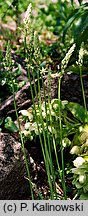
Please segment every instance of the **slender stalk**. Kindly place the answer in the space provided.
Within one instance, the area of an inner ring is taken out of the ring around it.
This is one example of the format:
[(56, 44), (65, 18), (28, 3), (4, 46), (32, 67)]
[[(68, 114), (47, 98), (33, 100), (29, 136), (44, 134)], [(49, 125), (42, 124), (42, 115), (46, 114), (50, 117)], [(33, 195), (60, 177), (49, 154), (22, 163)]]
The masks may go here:
[[(54, 149), (56, 160), (57, 165), (60, 177), (61, 179), (60, 165), (59, 164), (57, 152), (56, 147), (56, 143), (55, 136), (53, 132), (53, 129), (52, 132), (52, 136)], [(48, 103), (50, 103), (50, 73), (48, 77), (49, 83), (49, 84), (48, 87), (49, 85), (48, 92)], [(52, 120), (51, 110), (49, 110), (50, 114), (50, 121), (51, 127), (52, 129), (53, 118)]]
[(14, 102), (14, 106), (15, 110), (18, 123), (19, 130), (21, 142), (22, 144), (22, 149), (24, 156), (26, 167), (29, 180), (30, 189), (32, 198), (32, 200), (34, 200), (34, 196), (33, 193), (31, 180), (30, 173), (29, 169), (28, 162), (25, 149), (24, 144), (23, 138), (20, 126), (20, 123), (18, 115), (16, 103), (15, 96), (14, 86), (13, 79), (11, 79), (12, 81), (12, 87)]
[(60, 134), (60, 139), (61, 153), (62, 169), (62, 184), (64, 193), (64, 197), (66, 200), (66, 189), (65, 180), (65, 176), (64, 169), (65, 171), (64, 166), (64, 158), (63, 151), (62, 138), (62, 126), (61, 113), (61, 108), (60, 99), (60, 95), (61, 81), (62, 76), (60, 76), (58, 83), (58, 99), (59, 113), (59, 120)]
[[(36, 111), (36, 109), (34, 101), (33, 89), (31, 83), (30, 72), (28, 69), (28, 78), (30, 82), (30, 86), (31, 90), (32, 100), (35, 114), (37, 126), (39, 135), (40, 142), (43, 154), (45, 165), (47, 173), (48, 179), (49, 184), (50, 188), (51, 199), (55, 198), (53, 196), (53, 189), (51, 181), (51, 177), (49, 168), (50, 160), (48, 151), (47, 147), (46, 134), (45, 136), (44, 123), (42, 118), (42, 114), (41, 101), (41, 97), (39, 94), (39, 101), (38, 99), (38, 95), (35, 82), (34, 72), (32, 71), (34, 83), (34, 89), (37, 100), (38, 105), (39, 107), (40, 115), (40, 119), (42, 126), (43, 130), (44, 144), (43, 144), (41, 135), (40, 130), (38, 124), (37, 116)], [(40, 81), (39, 76), (37, 73), (38, 85), (38, 92), (40, 92)]]
[(32, 199), (34, 199), (34, 198), (31, 182), (30, 173), (28, 163), (25, 149), (24, 144), (23, 138), (20, 126), (20, 123), (17, 110), (16, 101), (15, 96), (15, 92), (13, 78), (11, 70), (13, 66), (12, 58), (10, 53), (11, 51), (10, 45), (8, 42), (6, 55), (5, 59), (6, 63), (7, 66), (8, 64), (9, 72), (10, 79), (12, 83), (12, 91), (14, 102), (14, 106), (15, 110), (18, 123), (20, 137), (22, 146), (22, 149), (24, 156), (26, 166), (28, 177), (30, 181), (29, 182), (30, 188)]
[[(48, 121), (47, 110), (47, 104), (46, 95), (44, 83), (43, 76), (41, 75), (43, 89), (44, 95), (45, 108), (46, 116), (46, 122), (47, 132), (46, 130), (47, 136), (48, 146), (49, 150), (50, 164), (51, 175), (52, 175), (54, 187), (54, 192), (57, 199), (56, 187), (55, 176), (54, 171), (55, 173), (52, 159), (52, 152), (51, 151), (52, 147), (51, 146), (52, 144), (50, 140), (50, 136), (48, 130), (48, 125), (49, 125)], [(51, 91), (49, 91), (48, 96), (50, 92)], [(49, 100), (48, 103), (49, 105)]]
[(54, 199), (53, 194), (53, 189), (51, 177), (52, 169), (51, 160), (49, 159), (51, 159), (47, 146), (47, 140), (45, 131), (44, 126), (44, 121), (42, 115), (42, 104), (40, 92), (40, 83), (39, 79), (40, 81), (39, 77), (39, 73), (37, 73), (38, 82), (38, 86), (39, 98), (39, 107), (40, 115), (40, 119), (42, 126), (43, 132), (44, 144), (46, 161), (47, 170), (48, 180), (50, 188), (51, 199)]
[[(53, 195), (52, 197), (53, 192), (52, 187), (50, 174), (49, 167), (49, 157), (46, 147), (46, 140), (44, 128), (44, 124), (42, 120), (41, 105), (41, 98), (39, 94), (39, 98), (38, 100), (38, 95), (36, 86), (34, 72), (32, 71), (33, 78), (34, 82), (34, 89), (37, 100), (37, 101), (39, 108), (41, 115), (40, 113), (41, 118), (40, 119), (42, 124), (43, 130), (43, 134), (45, 146), (45, 150), (44, 151), (44, 146), (43, 144), (41, 135), (38, 123), (37, 117), (35, 104), (34, 100), (33, 89), (31, 84), (30, 69), (30, 65), (27, 69), (28, 73), (28, 77), (30, 84), (31, 93), (33, 105), (35, 114), (38, 131), (39, 135), (40, 142), (43, 154), (45, 164), (48, 178), (48, 180), (50, 187), (51, 195), (51, 199), (53, 199)], [(28, 58), (28, 56), (26, 44), (26, 36), (25, 38), (24, 44), (26, 56), (27, 60)], [(38, 73), (37, 72), (38, 86), (38, 92), (40, 92), (40, 81)], [(31, 66), (31, 57), (29, 61), (29, 62)]]
[(16, 0), (15, 6), (16, 14), (16, 19), (17, 29), (20, 23), (19, 22), (19, 0)]
[[(49, 109), (50, 120), (50, 124), (52, 131), (52, 142), (55, 154), (56, 161), (58, 172), (59, 170), (59, 175), (62, 182), (62, 179), (60, 167), (58, 159), (57, 151), (56, 146), (56, 141), (55, 136), (53, 132), (52, 125), (53, 125), (53, 121), (51, 113), (51, 110)], [(48, 104), (50, 104), (50, 88), (52, 87), (50, 85), (51, 75), (49, 71), (48, 78)], [(57, 193), (56, 196), (57, 198)]]
[(82, 66), (80, 64), (79, 68), (80, 66), (80, 79), (82, 91), (83, 101), (85, 110), (87, 113), (87, 108), (86, 103), (85, 94), (83, 82), (82, 75)]

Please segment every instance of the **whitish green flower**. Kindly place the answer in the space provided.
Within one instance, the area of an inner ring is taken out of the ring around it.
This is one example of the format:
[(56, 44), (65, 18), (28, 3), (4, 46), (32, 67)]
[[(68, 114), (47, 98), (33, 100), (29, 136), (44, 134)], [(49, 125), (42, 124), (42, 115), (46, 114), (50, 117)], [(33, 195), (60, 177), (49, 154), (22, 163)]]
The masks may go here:
[(58, 73), (53, 73), (55, 74), (50, 74), (51, 78), (59, 78), (60, 76), (60, 74)]
[(83, 64), (83, 60), (84, 50), (82, 46), (79, 51), (79, 58), (78, 62), (81, 67)]
[(80, 147), (78, 146), (73, 146), (70, 152), (72, 154), (76, 154), (77, 156), (80, 152)]
[(81, 184), (85, 183), (86, 179), (86, 174), (81, 174), (83, 175), (79, 175), (79, 181)]
[(74, 166), (78, 168), (79, 167), (85, 162), (84, 158), (80, 157), (77, 157), (73, 162)]
[(40, 74), (44, 75), (44, 77), (46, 73), (47, 73), (49, 72), (45, 69), (47, 68), (42, 67), (41, 71), (40, 69)]
[(24, 26), (24, 30), (27, 31), (28, 31), (30, 22), (31, 22), (31, 17), (32, 7), (31, 3), (30, 3), (25, 14), (25, 16), (23, 20)]
[(77, 62), (76, 60), (77, 65), (78, 65), (82, 66), (83, 64), (83, 59), (84, 55), (88, 55), (88, 51), (84, 49), (83, 45), (84, 45), (82, 42), (79, 52), (79, 58)]
[(25, 14), (25, 16), (23, 20), (24, 24), (27, 25), (25, 24), (30, 23), (30, 17), (32, 9), (32, 7), (31, 3), (30, 3)]
[(26, 122), (25, 124), (25, 128), (27, 131), (30, 127), (30, 122)]
[(66, 55), (62, 61), (61, 64), (61, 71), (63, 74), (67, 66), (71, 56), (74, 51), (74, 50), (76, 46), (76, 44), (73, 44), (72, 46), (66, 54)]
[(82, 43), (79, 51), (79, 57), (78, 62), (75, 62), (79, 65), (82, 66), (83, 65), (83, 61), (84, 51), (83, 45)]
[(26, 137), (30, 135), (30, 131), (24, 130), (22, 132), (24, 135)]

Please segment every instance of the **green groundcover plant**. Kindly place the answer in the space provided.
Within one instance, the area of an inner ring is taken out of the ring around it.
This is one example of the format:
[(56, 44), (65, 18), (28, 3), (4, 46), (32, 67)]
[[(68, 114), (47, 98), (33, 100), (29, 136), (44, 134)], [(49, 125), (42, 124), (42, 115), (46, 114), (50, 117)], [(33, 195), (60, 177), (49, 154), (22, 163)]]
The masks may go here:
[[(80, 195), (80, 199), (86, 199), (88, 198), (87, 193), (88, 195), (88, 112), (86, 113), (84, 108), (78, 104), (73, 102), (63, 101), (61, 101), (61, 108), (62, 128), (62, 143), (63, 149), (70, 147), (70, 153), (75, 155), (78, 156), (73, 162), (73, 163), (76, 168), (72, 168), (72, 173), (74, 173), (73, 178), (73, 184), (77, 187), (78, 191), (77, 194), (78, 198)], [(60, 155), (61, 148), (60, 143), (60, 133), (59, 116), (58, 103), (58, 99), (53, 99), (50, 104), (48, 102), (47, 105), (47, 112), (46, 114), (45, 101), (42, 105), (42, 113), (41, 113), (44, 123), (44, 127), (43, 129), (42, 124), (40, 116), (40, 111), (38, 105), (35, 106), (36, 111), (36, 115), (35, 117), (33, 108), (31, 108), (27, 111), (28, 110), (24, 110), (20, 111), (20, 112), (26, 121), (25, 126), (23, 133), (26, 138), (31, 140), (36, 138), (39, 134), (39, 133), (43, 134), (43, 130), (44, 128), (46, 134), (48, 132), (50, 139), (50, 141), (54, 135), (55, 139), (55, 145), (57, 146), (57, 150)], [(51, 141), (51, 147), (52, 151), (54, 151), (53, 145)], [(70, 111), (73, 116), (72, 118), (69, 117)], [(52, 117), (52, 121), (50, 120)], [(48, 121), (45, 120), (47, 119)], [(70, 135), (70, 140), (69, 138)]]

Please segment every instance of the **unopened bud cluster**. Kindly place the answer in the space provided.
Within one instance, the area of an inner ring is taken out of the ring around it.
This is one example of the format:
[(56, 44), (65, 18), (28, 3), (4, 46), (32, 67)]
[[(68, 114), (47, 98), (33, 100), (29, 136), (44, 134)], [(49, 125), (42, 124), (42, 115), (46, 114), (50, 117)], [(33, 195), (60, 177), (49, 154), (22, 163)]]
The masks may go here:
[(83, 59), (84, 53), (84, 49), (81, 45), (81, 47), (79, 51), (79, 57), (78, 62), (75, 62), (79, 65), (82, 66), (83, 64)]
[(6, 51), (6, 54), (4, 60), (4, 66), (5, 70), (9, 72), (9, 71), (12, 67), (14, 64), (14, 62), (11, 55), (11, 48), (9, 43), (8, 43)]
[(84, 55), (88, 55), (87, 49), (86, 51), (83, 47), (83, 43), (82, 42), (79, 52), (79, 58), (77, 62), (76, 60), (77, 65), (78, 65), (82, 66), (83, 64), (83, 59)]
[(32, 7), (31, 3), (30, 3), (25, 14), (25, 16), (23, 20), (24, 28), (24, 32), (26, 32), (27, 33), (29, 29), (29, 26), (31, 22), (31, 19)]
[(74, 50), (76, 46), (76, 44), (73, 44), (72, 46), (66, 54), (66, 55), (62, 61), (61, 64), (61, 71), (63, 74), (67, 66), (71, 56), (74, 51)]
[(39, 37), (37, 32), (35, 30), (34, 37), (34, 56), (36, 61), (41, 62), (41, 58), (42, 58), (39, 44)]

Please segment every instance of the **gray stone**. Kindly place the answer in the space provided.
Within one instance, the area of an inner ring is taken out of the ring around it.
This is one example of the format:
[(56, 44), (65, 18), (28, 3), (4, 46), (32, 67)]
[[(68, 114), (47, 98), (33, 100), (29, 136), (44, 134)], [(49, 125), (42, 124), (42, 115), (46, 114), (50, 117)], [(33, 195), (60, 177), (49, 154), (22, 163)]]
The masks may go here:
[(25, 163), (24, 157), (22, 151), (21, 144), (15, 140), (12, 136), (7, 133), (0, 133), (0, 200), (7, 199), (7, 200), (11, 199), (26, 199), (24, 198), (28, 195), (26, 194), (30, 194), (29, 185), (28, 180), (26, 180), (27, 175)]

